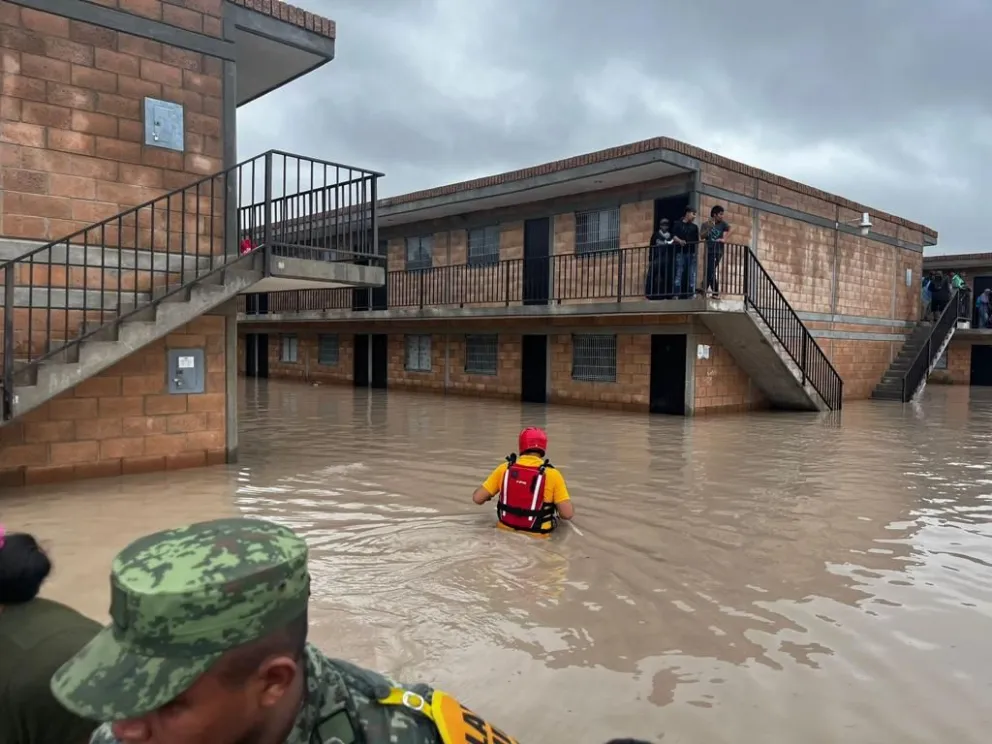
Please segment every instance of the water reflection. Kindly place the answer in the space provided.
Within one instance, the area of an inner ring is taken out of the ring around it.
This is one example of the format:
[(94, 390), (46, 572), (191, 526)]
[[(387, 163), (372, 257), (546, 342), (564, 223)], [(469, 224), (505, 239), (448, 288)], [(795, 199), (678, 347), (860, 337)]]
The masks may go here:
[[(992, 396), (960, 389), (930, 388), (919, 405), (849, 404), (839, 419), (771, 413), (691, 420), (334, 387), (246, 380), (243, 386), (241, 464), (236, 467), (24, 492), (2, 503), (3, 520), (35, 530), (51, 542), (61, 562), (50, 592), (98, 615), (106, 610), (105, 573), (111, 554), (138, 533), (235, 511), (281, 521), (306, 535), (314, 553), (314, 638), (331, 653), (454, 689), (526, 741), (602, 741), (621, 734), (676, 741), (858, 742), (979, 742), (992, 718), (985, 698), (992, 682), (988, 633), (992, 616), (992, 474), (988, 430), (992, 422)], [(472, 488), (513, 446), (518, 430), (530, 424), (549, 428), (553, 462), (563, 470), (578, 505), (577, 525), (544, 542), (493, 530), (491, 513), (468, 502)]]

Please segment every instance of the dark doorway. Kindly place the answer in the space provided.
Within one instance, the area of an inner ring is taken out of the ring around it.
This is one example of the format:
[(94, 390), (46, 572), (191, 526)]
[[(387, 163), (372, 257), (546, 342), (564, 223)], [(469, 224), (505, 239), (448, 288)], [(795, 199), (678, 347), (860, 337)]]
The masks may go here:
[[(645, 286), (645, 296), (652, 300), (675, 298), (678, 293), (674, 283), (675, 275), (675, 254), (678, 249), (674, 246), (650, 247), (647, 262)], [(673, 197), (659, 198), (654, 201), (654, 220), (651, 234), (653, 243), (658, 230), (658, 224), (662, 218), (667, 218), (672, 225), (683, 218), (685, 208), (690, 202), (690, 194), (684, 194)]]
[(245, 337), (246, 371), (246, 377), (263, 378), (268, 378), (268, 334), (247, 333)]
[(521, 384), (521, 398), (523, 402), (542, 403), (547, 403), (547, 371), (548, 339), (547, 335), (522, 335), (521, 366), (522, 379)]
[(687, 349), (687, 337), (683, 334), (654, 334), (651, 338), (650, 395), (649, 409), (651, 413), (685, 416), (686, 353)]
[(388, 335), (384, 334), (372, 334), (371, 339), (371, 388), (385, 389), (387, 387), (388, 371)]
[(973, 386), (992, 386), (992, 345), (976, 345), (971, 346), (970, 383)]
[(268, 313), (268, 293), (254, 293), (246, 295), (246, 314), (253, 315), (260, 315)]
[(975, 304), (977, 299), (985, 289), (992, 289), (992, 276), (989, 275), (975, 276), (973, 287), (969, 297), (972, 306), (971, 310), (972, 320), (972, 328), (980, 328), (977, 306)]
[(355, 387), (369, 387), (370, 379), (370, 336), (367, 334), (355, 334), (353, 346), (353, 377)]
[(551, 224), (550, 217), (525, 220), (524, 233), (523, 264), (522, 279), (523, 305), (548, 305), (551, 275), (550, 270)]

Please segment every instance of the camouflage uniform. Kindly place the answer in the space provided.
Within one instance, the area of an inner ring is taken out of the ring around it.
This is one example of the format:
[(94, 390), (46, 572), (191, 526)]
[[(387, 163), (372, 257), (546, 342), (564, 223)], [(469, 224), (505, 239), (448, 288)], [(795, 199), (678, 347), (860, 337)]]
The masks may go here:
[[(136, 717), (158, 709), (185, 691), (227, 651), (281, 629), (306, 611), (310, 590), (306, 543), (287, 528), (256, 519), (226, 519), (196, 524), (147, 536), (126, 547), (114, 560), (111, 575), (111, 624), (53, 676), (52, 692), (67, 709), (83, 717), (104, 722)], [(398, 684), (380, 675), (342, 661), (330, 660), (308, 643), (305, 661), (307, 695), (287, 744), (441, 744), (436, 726), (421, 714), (405, 707), (377, 703)], [(91, 744), (117, 744), (107, 724), (95, 731)], [(430, 700), (430, 687), (407, 687)]]

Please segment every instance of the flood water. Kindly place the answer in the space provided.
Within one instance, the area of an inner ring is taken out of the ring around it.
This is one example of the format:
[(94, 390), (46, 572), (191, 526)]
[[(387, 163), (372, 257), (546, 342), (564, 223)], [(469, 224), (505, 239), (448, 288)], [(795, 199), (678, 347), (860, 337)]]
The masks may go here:
[[(243, 383), (239, 466), (12, 492), (0, 502), (2, 522), (42, 537), (57, 564), (46, 593), (105, 620), (108, 564), (115, 551), (141, 534), (181, 523), (235, 514), (255, 515), (285, 523), (304, 534), (312, 547), (314, 641), (326, 651), (410, 680), (426, 680), (451, 691), (523, 742), (602, 742), (633, 735), (657, 742), (799, 744), (987, 742), (992, 706), (992, 394), (960, 388), (929, 387), (921, 404), (851, 403), (840, 417), (767, 413), (691, 420), (449, 397), (251, 380)], [(567, 479), (576, 507), (575, 525), (544, 541), (494, 530), (492, 509), (471, 504), (472, 489), (511, 449), (524, 424), (548, 428), (552, 459)]]

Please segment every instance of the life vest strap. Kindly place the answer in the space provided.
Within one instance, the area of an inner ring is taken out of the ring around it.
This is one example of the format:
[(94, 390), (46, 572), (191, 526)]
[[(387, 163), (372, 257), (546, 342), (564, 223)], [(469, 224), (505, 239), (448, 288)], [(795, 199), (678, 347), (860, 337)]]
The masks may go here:
[(437, 729), (443, 744), (518, 744), (516, 740), (499, 730), (465, 707), (454, 697), (440, 691), (433, 691), (430, 701), (416, 693), (394, 687), (387, 696), (377, 701), (383, 705), (402, 706), (430, 720)]

